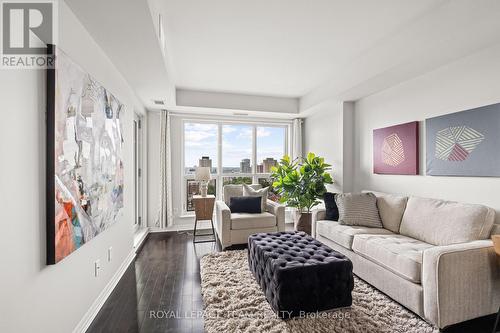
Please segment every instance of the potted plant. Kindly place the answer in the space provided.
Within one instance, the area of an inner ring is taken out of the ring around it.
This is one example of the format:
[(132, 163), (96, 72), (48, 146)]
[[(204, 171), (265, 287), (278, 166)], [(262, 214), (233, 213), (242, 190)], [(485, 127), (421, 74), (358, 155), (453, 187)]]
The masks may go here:
[(275, 190), (281, 197), (280, 201), (290, 207), (296, 207), (301, 217), (295, 227), (296, 230), (311, 233), (311, 209), (322, 202), (320, 200), (327, 191), (325, 185), (333, 183), (332, 176), (326, 171), (331, 170), (331, 165), (324, 162), (324, 158), (316, 156), (314, 153), (309, 153), (306, 158), (298, 158), (292, 161), (289, 156), (284, 156), (276, 166), (271, 169), (272, 172), (271, 177), (273, 181), (272, 185)]

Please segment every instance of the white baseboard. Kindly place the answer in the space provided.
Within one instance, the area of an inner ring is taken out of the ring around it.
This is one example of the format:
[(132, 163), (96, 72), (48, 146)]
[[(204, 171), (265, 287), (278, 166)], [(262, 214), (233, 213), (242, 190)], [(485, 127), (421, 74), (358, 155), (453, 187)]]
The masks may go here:
[(136, 250), (141, 247), (142, 244), (145, 240), (150, 231), (150, 227), (146, 227), (142, 229), (135, 233), (134, 238), (134, 249), (136, 249)]
[(78, 324), (73, 331), (73, 333), (85, 333), (112, 292), (118, 283), (130, 264), (136, 256), (136, 249), (132, 248), (131, 252), (127, 256), (111, 279), (102, 291)]
[[(150, 228), (149, 232), (152, 233), (170, 232), (175, 231), (190, 231), (192, 232), (194, 227), (194, 223), (190, 223), (192, 224), (175, 224), (171, 226), (169, 226), (165, 228)], [(197, 225), (197, 231), (200, 230), (211, 230), (211, 226), (210, 221), (199, 221)], [(214, 228), (215, 226), (215, 220), (214, 222)]]

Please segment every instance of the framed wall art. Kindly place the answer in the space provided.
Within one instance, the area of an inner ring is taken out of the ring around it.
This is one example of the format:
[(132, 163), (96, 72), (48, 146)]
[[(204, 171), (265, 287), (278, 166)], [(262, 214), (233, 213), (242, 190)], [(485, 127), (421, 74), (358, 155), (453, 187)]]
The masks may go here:
[(436, 117), (426, 119), (426, 158), (427, 174), (437, 176), (485, 176), (496, 177), (500, 176), (500, 103)]
[(53, 68), (47, 70), (47, 230), (47, 264), (55, 264), (68, 256), (114, 223), (120, 218), (123, 206), (124, 174), (122, 153), (124, 144), (121, 124), (124, 108), (123, 104), (109, 91), (72, 61), (68, 56), (54, 46), (50, 46), (55, 55), (55, 63)]
[(419, 175), (419, 123), (415, 121), (407, 123), (373, 130), (373, 170), (375, 174)]

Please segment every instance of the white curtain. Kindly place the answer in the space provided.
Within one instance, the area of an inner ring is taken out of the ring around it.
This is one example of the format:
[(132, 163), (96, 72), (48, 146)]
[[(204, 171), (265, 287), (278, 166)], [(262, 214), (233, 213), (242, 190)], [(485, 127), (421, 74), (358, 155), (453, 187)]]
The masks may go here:
[(167, 110), (162, 110), (160, 113), (160, 149), (159, 153), (160, 157), (160, 182), (159, 205), (158, 214), (155, 225), (159, 228), (165, 228), (173, 224), (172, 203), (171, 171), (171, 140), (170, 135), (171, 131), (170, 126), (171, 123), (170, 114)]
[[(296, 158), (303, 157), (302, 136), (302, 126), (303, 120), (299, 118), (293, 120), (292, 141), (291, 154), (292, 160), (295, 160)], [(285, 211), (285, 223), (292, 223), (296, 224), (298, 220), (299, 216), (297, 208), (287, 207)]]
[(298, 158), (299, 157), (303, 157), (302, 154), (302, 124), (303, 120), (299, 118), (293, 120), (292, 143), (292, 153), (291, 155), (292, 159)]

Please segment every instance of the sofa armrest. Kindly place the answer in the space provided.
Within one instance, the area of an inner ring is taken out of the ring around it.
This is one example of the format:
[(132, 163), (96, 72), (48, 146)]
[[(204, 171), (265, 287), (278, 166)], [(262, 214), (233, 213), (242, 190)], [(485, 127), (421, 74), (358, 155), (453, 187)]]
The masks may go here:
[(472, 242), (442, 246), (437, 246), (423, 251), (422, 281), (424, 296), (424, 316), (439, 327), (443, 328), (449, 325), (497, 312), (500, 301), (500, 268), (491, 240), (480, 240)]
[(326, 209), (322, 207), (317, 207), (312, 210), (311, 225), (311, 236), (315, 238), (316, 236), (316, 222), (322, 220), (324, 220), (326, 215)]
[(216, 231), (223, 248), (231, 245), (231, 212), (229, 208), (224, 201), (216, 201)]
[(266, 204), (266, 210), (270, 213), (276, 216), (277, 224), (277, 230), (280, 231), (285, 231), (285, 206), (282, 204), (275, 202), (271, 200), (267, 199)]

